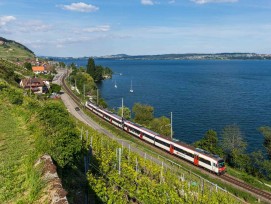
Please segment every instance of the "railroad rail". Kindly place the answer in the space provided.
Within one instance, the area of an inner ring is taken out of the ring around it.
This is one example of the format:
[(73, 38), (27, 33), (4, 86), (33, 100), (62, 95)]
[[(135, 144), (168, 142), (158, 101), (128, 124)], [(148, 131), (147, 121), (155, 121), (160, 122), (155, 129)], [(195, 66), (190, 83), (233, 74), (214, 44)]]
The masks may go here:
[[(217, 177), (239, 188), (243, 189), (248, 192), (253, 194), (255, 197), (260, 199), (261, 200), (271, 204), (271, 192), (268, 192), (254, 187), (248, 184), (233, 177), (228, 175), (229, 174), (224, 174)], [(61, 78), (62, 86), (64, 89), (68, 94), (74, 101), (78, 106), (82, 106), (81, 100), (72, 92), (66, 84), (65, 81), (66, 74)], [(208, 173), (210, 172), (206, 171), (204, 172)], [(176, 158), (178, 157), (173, 157)], [(180, 159), (179, 157), (178, 159)], [(183, 159), (182, 161), (184, 161)]]
[(223, 174), (225, 175), (221, 175), (220, 178), (222, 178), (224, 180), (229, 182), (230, 183), (247, 190), (247, 191), (251, 192), (255, 195), (260, 196), (258, 197), (262, 198), (269, 203), (271, 203), (271, 193), (266, 191), (261, 190), (252, 186), (241, 181), (236, 179), (237, 178), (232, 177), (227, 174)]

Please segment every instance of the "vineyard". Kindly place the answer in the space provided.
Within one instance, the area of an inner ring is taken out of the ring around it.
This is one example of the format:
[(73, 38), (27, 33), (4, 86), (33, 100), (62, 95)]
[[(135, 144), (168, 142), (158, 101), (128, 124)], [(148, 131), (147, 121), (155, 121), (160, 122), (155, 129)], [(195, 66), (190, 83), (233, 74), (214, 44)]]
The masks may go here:
[(91, 194), (96, 194), (96, 200), (106, 203), (240, 203), (233, 196), (212, 185), (208, 185), (208, 182), (205, 180), (183, 171), (178, 171), (172, 172), (172, 170), (167, 168), (163, 164), (159, 165), (133, 152), (128, 148), (123, 147), (115, 141), (89, 128), (83, 138), (83, 130), (81, 130), (81, 136), (89, 150), (85, 159), (86, 163), (86, 168), (89, 185), (91, 189)]

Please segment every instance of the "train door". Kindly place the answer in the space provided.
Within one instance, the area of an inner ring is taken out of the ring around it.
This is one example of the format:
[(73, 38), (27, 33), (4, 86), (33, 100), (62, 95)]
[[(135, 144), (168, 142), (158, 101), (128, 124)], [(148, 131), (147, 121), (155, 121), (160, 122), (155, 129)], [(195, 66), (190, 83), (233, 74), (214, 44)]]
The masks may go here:
[(195, 154), (194, 157), (194, 165), (198, 166), (199, 164), (199, 156)]
[(140, 139), (143, 139), (143, 133), (141, 131), (140, 135)]
[(174, 147), (171, 143), (170, 145), (170, 153), (173, 154), (174, 152)]

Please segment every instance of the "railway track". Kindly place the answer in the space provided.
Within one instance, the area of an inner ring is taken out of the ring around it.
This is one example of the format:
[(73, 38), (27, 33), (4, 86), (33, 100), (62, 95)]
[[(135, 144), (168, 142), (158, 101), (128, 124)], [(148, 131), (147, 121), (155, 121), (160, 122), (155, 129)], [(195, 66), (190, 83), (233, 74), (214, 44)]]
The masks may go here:
[[(220, 175), (219, 178), (225, 181), (242, 189), (243, 189), (248, 192), (252, 193), (255, 197), (259, 198), (259, 199), (271, 204), (271, 192), (266, 192), (268, 191), (261, 190), (250, 185), (245, 183), (245, 182), (239, 180), (226, 174), (222, 174), (224, 175)], [(65, 80), (66, 75), (64, 75), (61, 80), (62, 82), (62, 86), (66, 92), (75, 102), (78, 106), (80, 106), (82, 105), (81, 101), (67, 86), (64, 80)], [(208, 171), (207, 173), (209, 173)]]
[(219, 177), (224, 180), (229, 182), (230, 183), (247, 190), (248, 191), (252, 193), (261, 199), (265, 200), (266, 202), (271, 203), (271, 193), (269, 192), (264, 191), (254, 187), (239, 180), (226, 174), (222, 175)]

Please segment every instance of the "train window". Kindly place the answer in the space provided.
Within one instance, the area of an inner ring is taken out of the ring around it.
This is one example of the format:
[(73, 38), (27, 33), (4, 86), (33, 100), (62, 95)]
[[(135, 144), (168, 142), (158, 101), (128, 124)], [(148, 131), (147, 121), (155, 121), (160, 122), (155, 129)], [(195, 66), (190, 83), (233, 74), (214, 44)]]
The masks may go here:
[(219, 160), (218, 163), (218, 167), (220, 168), (225, 166), (225, 164), (224, 160)]
[(153, 137), (143, 133), (143, 136), (148, 138), (152, 140), (153, 140)]
[(200, 161), (206, 164), (211, 165), (211, 162), (210, 161), (200, 157), (199, 160)]
[(184, 150), (177, 147), (174, 147), (175, 151), (177, 151), (188, 156), (193, 158), (194, 157), (193, 154), (190, 153)]
[(171, 145), (163, 141), (159, 140), (156, 139), (155, 142), (156, 142), (163, 145), (167, 147), (171, 147), (169, 146)]

